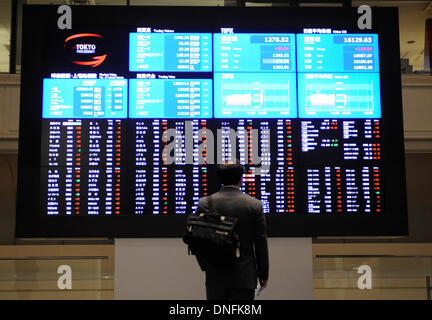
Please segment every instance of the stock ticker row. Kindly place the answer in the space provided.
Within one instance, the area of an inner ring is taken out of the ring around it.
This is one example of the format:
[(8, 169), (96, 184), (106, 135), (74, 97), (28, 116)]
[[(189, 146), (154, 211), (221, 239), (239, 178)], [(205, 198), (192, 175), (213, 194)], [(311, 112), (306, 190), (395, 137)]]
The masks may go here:
[(129, 50), (129, 76), (113, 74), (101, 80), (96, 73), (79, 74), (69, 73), (54, 73), (43, 81), (43, 118), (289, 118), (377, 118), (381, 117), (378, 36), (374, 34), (236, 34), (130, 33)]
[[(381, 213), (384, 205), (382, 199), (382, 138), (378, 36), (374, 34), (334, 34), (328, 29), (319, 34), (183, 33), (162, 33), (138, 32), (129, 34), (128, 71), (126, 75), (111, 74), (102, 78), (96, 73), (53, 73), (43, 80), (41, 172), (41, 195), (43, 212), (48, 215), (163, 215), (192, 213), (196, 208), (199, 198), (217, 191), (218, 187), (209, 165), (222, 161), (238, 159), (247, 167), (242, 191), (261, 199), (266, 214), (296, 214)], [(168, 165), (164, 151), (175, 140), (174, 165)], [(164, 140), (164, 132), (171, 128), (177, 131), (172, 141)], [(188, 142), (185, 133), (190, 129), (194, 139)], [(267, 166), (269, 170), (257, 174), (257, 170)], [(233, 140), (230, 129), (236, 132)]]

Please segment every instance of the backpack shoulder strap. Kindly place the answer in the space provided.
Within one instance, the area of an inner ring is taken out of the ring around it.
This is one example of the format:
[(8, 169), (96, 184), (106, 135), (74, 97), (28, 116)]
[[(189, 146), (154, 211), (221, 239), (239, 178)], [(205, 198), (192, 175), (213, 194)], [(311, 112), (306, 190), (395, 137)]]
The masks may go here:
[(215, 210), (213, 203), (214, 201), (213, 196), (208, 196), (207, 199), (207, 205), (209, 212), (210, 215), (216, 216), (220, 216), (220, 213)]

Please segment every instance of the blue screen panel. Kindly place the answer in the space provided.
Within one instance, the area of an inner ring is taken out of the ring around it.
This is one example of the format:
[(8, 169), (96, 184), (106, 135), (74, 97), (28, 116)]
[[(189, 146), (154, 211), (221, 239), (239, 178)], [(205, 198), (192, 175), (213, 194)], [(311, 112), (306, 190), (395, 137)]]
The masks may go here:
[(214, 78), (214, 114), (215, 118), (293, 118), (297, 117), (296, 82), (296, 77), (295, 73), (215, 73)]
[(208, 33), (130, 33), (129, 54), (129, 71), (148, 71), (197, 72), (212, 72), (212, 36)]
[(379, 72), (379, 59), (378, 36), (375, 34), (297, 34), (297, 46), (298, 72)]
[(381, 117), (380, 91), (380, 79), (378, 73), (368, 73), (364, 74), (354, 73), (298, 73), (298, 82), (299, 118), (377, 118)]
[(295, 34), (246, 34), (214, 34), (214, 66), (215, 72), (295, 72), (296, 67), (295, 56)]
[(131, 79), (129, 83), (130, 85), (130, 94), (129, 117), (132, 118), (212, 118), (212, 79)]
[(127, 118), (127, 80), (123, 79), (43, 79), (43, 118)]

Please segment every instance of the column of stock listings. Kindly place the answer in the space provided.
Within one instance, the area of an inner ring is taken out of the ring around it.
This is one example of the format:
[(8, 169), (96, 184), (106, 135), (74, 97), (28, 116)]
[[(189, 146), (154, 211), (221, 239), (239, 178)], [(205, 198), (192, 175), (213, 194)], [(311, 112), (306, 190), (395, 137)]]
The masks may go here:
[(329, 29), (306, 30), (301, 34), (270, 34), (236, 33), (228, 28), (222, 33), (190, 33), (158, 32), (150, 28), (143, 28), (129, 34), (129, 51), (124, 54), (129, 64), (128, 77), (121, 73), (53, 73), (43, 82), (43, 108), (41, 164), (41, 201), (45, 215), (166, 215), (189, 214), (195, 211), (200, 197), (214, 193), (221, 187), (214, 174), (214, 164), (237, 159), (245, 166), (246, 172), (241, 190), (261, 200), (265, 214), (378, 214), (383, 211), (382, 190), (382, 161), (380, 85), (377, 34), (342, 34)]

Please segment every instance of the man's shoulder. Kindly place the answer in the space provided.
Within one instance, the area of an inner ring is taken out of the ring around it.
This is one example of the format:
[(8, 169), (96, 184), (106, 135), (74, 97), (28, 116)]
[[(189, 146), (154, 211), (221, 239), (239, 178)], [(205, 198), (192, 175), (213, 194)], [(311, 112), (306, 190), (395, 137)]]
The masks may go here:
[(258, 199), (251, 196), (247, 194), (242, 192), (242, 195), (249, 201), (255, 205), (261, 205), (261, 201)]
[[(239, 201), (246, 203), (255, 208), (261, 209), (261, 201), (245, 193), (240, 190), (236, 190), (239, 192), (231, 193), (230, 196), (231, 198), (234, 194)], [(215, 198), (214, 198), (217, 202), (218, 200), (219, 196), (223, 202), (224, 193), (220, 191), (214, 194)], [(202, 199), (208, 198), (208, 195), (207, 197), (203, 197)]]
[(209, 197), (211, 196), (202, 196), (204, 197), (200, 197), (199, 200), (200, 203), (207, 202)]

